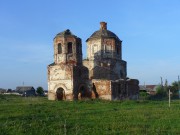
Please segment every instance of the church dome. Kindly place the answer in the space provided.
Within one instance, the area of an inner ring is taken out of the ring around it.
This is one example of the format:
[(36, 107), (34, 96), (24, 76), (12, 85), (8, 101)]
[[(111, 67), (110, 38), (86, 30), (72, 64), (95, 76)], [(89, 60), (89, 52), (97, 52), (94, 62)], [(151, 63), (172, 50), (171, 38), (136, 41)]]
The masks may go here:
[(118, 37), (117, 35), (112, 32), (108, 30), (107, 29), (107, 23), (105, 22), (100, 22), (100, 30), (94, 32), (86, 41), (86, 43), (89, 39), (96, 38), (102, 38), (100, 37), (109, 38), (115, 38), (117, 40), (121, 41)]
[(69, 29), (68, 29), (64, 31), (59, 33), (55, 36), (55, 38), (59, 37), (63, 37), (72, 36), (76, 38), (79, 38), (73, 34)]

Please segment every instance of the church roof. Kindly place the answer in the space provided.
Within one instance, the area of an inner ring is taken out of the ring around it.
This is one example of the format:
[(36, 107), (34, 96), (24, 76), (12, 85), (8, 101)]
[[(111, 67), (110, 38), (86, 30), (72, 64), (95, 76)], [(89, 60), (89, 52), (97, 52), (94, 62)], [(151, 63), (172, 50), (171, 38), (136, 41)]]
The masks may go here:
[(79, 38), (73, 34), (69, 29), (68, 29), (64, 31), (59, 33), (55, 36), (56, 37), (54, 38), (59, 37), (72, 36), (76, 38)]
[(99, 38), (103, 37), (108, 38), (115, 38), (117, 40), (121, 41), (118, 37), (117, 35), (112, 32), (108, 30), (107, 29), (107, 25), (106, 27), (107, 23), (103, 22), (99, 23), (101, 24), (101, 26), (100, 30), (94, 32), (86, 41), (86, 43), (89, 39), (94, 38)]

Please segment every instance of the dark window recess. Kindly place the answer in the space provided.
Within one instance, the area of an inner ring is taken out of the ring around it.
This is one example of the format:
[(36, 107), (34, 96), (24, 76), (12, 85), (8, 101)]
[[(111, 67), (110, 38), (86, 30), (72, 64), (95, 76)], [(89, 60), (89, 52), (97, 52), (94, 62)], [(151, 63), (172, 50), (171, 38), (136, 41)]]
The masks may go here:
[(62, 52), (62, 46), (60, 42), (58, 45), (58, 54), (61, 54)]
[(68, 54), (71, 53), (72, 53), (72, 43), (70, 41), (68, 44)]

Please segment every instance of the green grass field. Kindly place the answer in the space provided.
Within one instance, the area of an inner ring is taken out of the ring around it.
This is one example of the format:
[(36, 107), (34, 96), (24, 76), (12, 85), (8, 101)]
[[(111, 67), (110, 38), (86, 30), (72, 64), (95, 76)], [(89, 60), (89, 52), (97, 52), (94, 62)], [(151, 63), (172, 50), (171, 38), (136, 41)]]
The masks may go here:
[(21, 97), (9, 95), (9, 96), (0, 95), (0, 135), (19, 135), (23, 134), (34, 135), (85, 135), (89, 134), (94, 135), (105, 135), (103, 134), (112, 135), (123, 135), (121, 134), (130, 135), (161, 135), (173, 135), (180, 134), (180, 100), (172, 101), (171, 108), (168, 107), (168, 101), (113, 101), (92, 100), (82, 101), (48, 101), (46, 97)]

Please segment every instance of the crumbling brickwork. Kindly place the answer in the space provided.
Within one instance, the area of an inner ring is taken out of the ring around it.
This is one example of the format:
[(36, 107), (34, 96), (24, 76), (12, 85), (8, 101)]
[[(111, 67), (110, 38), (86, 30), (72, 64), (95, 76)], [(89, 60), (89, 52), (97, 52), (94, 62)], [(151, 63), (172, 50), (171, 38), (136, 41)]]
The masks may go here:
[(54, 63), (50, 64), (48, 67), (48, 99), (51, 100), (69, 100), (78, 99), (79, 94), (81, 98), (82, 97), (86, 94), (82, 94), (85, 90), (85, 93), (89, 93), (89, 91), (88, 87), (86, 87), (89, 80), (88, 77), (88, 69), (82, 65), (82, 48), (81, 39), (71, 33), (69, 29), (65, 31), (60, 33), (55, 36), (54, 41)]
[(107, 22), (100, 22), (100, 30), (96, 31), (86, 40), (87, 44), (87, 59), (82, 61), (82, 48), (81, 39), (76, 36), (72, 34), (70, 30), (65, 31), (57, 34), (54, 40), (54, 62), (48, 66), (48, 96), (49, 100), (73, 100), (88, 98), (99, 98), (111, 100), (119, 100), (128, 98), (131, 99), (137, 99), (139, 92), (139, 81), (135, 79), (127, 79), (127, 65), (126, 61), (122, 60), (122, 41), (112, 32), (107, 29)]

